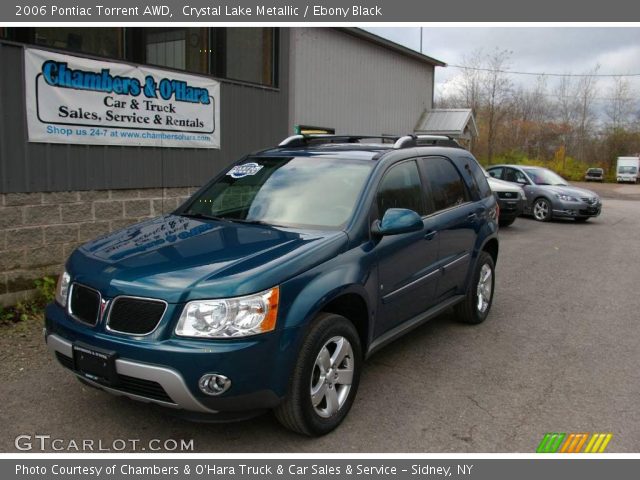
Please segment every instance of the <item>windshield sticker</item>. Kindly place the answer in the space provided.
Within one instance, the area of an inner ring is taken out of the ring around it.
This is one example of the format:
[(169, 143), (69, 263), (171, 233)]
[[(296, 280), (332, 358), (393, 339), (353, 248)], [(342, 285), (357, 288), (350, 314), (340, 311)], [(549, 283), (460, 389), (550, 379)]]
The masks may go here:
[(243, 178), (243, 177), (255, 175), (257, 173), (264, 167), (262, 165), (252, 162), (238, 165), (229, 170), (226, 175), (228, 175), (235, 179)]

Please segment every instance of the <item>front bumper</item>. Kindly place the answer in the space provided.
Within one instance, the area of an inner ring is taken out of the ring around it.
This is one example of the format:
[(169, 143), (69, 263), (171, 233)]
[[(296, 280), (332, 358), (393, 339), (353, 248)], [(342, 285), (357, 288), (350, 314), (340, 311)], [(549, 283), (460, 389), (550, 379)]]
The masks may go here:
[(511, 220), (522, 214), (524, 209), (525, 204), (525, 200), (521, 198), (515, 199), (506, 199), (497, 197), (498, 204), (500, 209), (500, 218), (504, 220)]
[[(112, 334), (98, 326), (92, 327), (74, 320), (59, 305), (51, 304), (46, 309), (44, 334), (48, 348), (54, 354), (61, 365), (89, 384), (110, 393), (174, 409), (203, 414), (243, 413), (269, 409), (277, 405), (286, 392), (290, 370), (297, 354), (298, 329), (286, 329), (244, 339), (215, 341), (167, 337), (145, 338)], [(116, 352), (115, 367), (118, 381), (112, 383), (102, 383), (81, 373), (74, 368), (73, 343), (81, 343), (95, 348)], [(198, 380), (206, 373), (215, 373), (227, 376), (232, 382), (231, 388), (219, 396), (206, 395), (198, 387)]]
[(593, 204), (582, 201), (576, 202), (569, 202), (556, 199), (553, 204), (553, 217), (574, 218), (583, 218), (596, 217), (600, 215), (602, 210), (602, 203), (599, 201)]

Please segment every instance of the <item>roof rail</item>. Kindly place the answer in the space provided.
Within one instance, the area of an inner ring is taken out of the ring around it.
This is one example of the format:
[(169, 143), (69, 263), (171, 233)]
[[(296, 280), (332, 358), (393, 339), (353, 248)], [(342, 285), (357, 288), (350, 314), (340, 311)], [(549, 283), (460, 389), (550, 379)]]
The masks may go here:
[(414, 147), (416, 144), (416, 136), (412, 134), (404, 136), (401, 137), (394, 143), (393, 148), (398, 149)]
[(463, 148), (453, 137), (442, 135), (421, 135), (409, 134), (411, 135), (404, 136), (398, 139), (394, 145), (394, 148), (399, 149), (416, 147), (421, 146), (441, 146)]
[(302, 135), (294, 135), (287, 138), (278, 144), (278, 147), (301, 147), (319, 143), (332, 143), (341, 141), (347, 143), (357, 143), (361, 140), (366, 139), (386, 139), (395, 141), (399, 138), (397, 136), (383, 135), (346, 135), (324, 134), (306, 134)]
[(383, 139), (395, 141), (389, 148), (399, 149), (417, 147), (420, 146), (442, 146), (463, 148), (453, 137), (442, 135), (419, 135), (411, 134), (399, 137), (387, 135), (345, 135), (323, 134), (302, 134), (288, 137), (279, 143), (278, 147), (304, 147), (313, 144), (324, 144), (337, 142), (352, 143), (358, 143), (364, 139)]

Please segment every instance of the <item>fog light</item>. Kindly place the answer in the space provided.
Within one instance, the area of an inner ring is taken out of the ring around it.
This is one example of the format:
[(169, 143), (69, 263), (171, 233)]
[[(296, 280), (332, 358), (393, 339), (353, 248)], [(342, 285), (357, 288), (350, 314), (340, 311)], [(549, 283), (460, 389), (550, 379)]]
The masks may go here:
[(216, 396), (222, 394), (230, 388), (231, 384), (231, 380), (224, 375), (216, 374), (204, 374), (199, 381), (199, 387), (202, 392), (208, 395)]

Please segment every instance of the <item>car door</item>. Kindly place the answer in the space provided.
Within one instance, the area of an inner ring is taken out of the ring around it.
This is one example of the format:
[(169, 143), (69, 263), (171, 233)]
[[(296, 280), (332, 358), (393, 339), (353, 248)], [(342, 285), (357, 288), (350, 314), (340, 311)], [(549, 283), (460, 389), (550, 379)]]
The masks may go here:
[(515, 168), (509, 167), (505, 167), (503, 174), (503, 179), (508, 182), (513, 183), (519, 186), (524, 190), (527, 200), (525, 208), (525, 211), (529, 211), (531, 207), (532, 202), (535, 197), (534, 193), (534, 188), (529, 180), (525, 174), (520, 170)]
[(376, 328), (376, 337), (427, 309), (435, 302), (436, 285), (439, 272), (437, 263), (439, 242), (434, 219), (428, 216), (426, 200), (416, 160), (408, 160), (394, 165), (386, 172), (379, 184), (374, 208), (380, 220), (388, 208), (405, 208), (413, 210), (423, 216), (424, 229), (420, 231), (382, 237), (375, 247), (378, 264), (380, 299), (379, 309), (380, 313)]
[(418, 160), (424, 176), (428, 194), (432, 199), (434, 211), (432, 216), (436, 222), (439, 239), (438, 261), (443, 273), (438, 281), (436, 292), (436, 298), (438, 302), (459, 293), (463, 293), (465, 283), (477, 234), (476, 233), (483, 210), (481, 205), (477, 202), (472, 201), (471, 194), (460, 172), (450, 159), (443, 157), (429, 157)]

